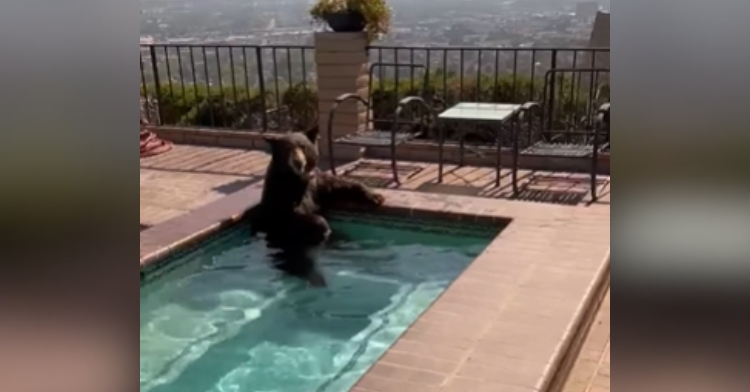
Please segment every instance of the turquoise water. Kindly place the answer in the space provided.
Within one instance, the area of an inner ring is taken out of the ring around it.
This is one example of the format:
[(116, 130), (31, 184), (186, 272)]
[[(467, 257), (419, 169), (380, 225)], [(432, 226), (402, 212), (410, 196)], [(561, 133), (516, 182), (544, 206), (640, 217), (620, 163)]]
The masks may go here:
[(140, 391), (157, 392), (347, 392), (369, 368), (439, 296), (483, 250), (497, 233), (496, 229), (439, 228), (423, 223), (408, 224), (399, 220), (377, 220), (343, 216), (331, 221), (335, 232), (343, 233), (343, 238), (321, 252), (319, 262), (329, 286), (323, 289), (310, 288), (297, 279), (285, 277), (269, 266), (263, 241), (249, 241), (247, 226), (241, 226), (228, 231), (195, 250), (175, 258), (169, 270), (156, 273), (141, 285), (140, 336)]

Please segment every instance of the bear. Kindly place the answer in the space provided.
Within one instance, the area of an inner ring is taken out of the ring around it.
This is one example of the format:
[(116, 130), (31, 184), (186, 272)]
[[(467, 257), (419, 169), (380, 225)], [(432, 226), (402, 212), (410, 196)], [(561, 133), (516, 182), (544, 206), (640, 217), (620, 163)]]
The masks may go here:
[(313, 127), (307, 131), (278, 135), (266, 135), (263, 140), (270, 146), (271, 158), (266, 174), (261, 202), (250, 211), (250, 222), (253, 235), (264, 233), (268, 247), (280, 251), (273, 255), (275, 267), (290, 275), (302, 278), (312, 285), (320, 287), (326, 285), (325, 280), (317, 269), (312, 253), (327, 241), (331, 235), (331, 229), (325, 217), (326, 212), (335, 207), (344, 204), (373, 208), (383, 205), (384, 197), (358, 182), (332, 175), (318, 169), (319, 151), (318, 147), (319, 127)]

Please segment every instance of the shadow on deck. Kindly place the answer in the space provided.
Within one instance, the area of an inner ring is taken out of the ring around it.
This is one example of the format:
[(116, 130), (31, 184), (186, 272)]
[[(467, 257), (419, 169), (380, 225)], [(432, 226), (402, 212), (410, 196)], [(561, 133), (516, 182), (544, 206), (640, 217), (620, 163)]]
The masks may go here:
[[(438, 164), (410, 162), (399, 164), (399, 174), (402, 184), (398, 186), (393, 179), (389, 161), (363, 160), (341, 167), (339, 171), (341, 175), (358, 180), (372, 187), (454, 195), (494, 198), (499, 198), (529, 202), (576, 206), (592, 204), (590, 192), (590, 177), (586, 174), (520, 170), (519, 175), (520, 194), (516, 197), (512, 193), (511, 170), (503, 170), (501, 176), (501, 187), (495, 187), (495, 172), (493, 168), (483, 167), (448, 165), (444, 166), (444, 177), (442, 183), (438, 182)], [(599, 187), (598, 192), (600, 199), (593, 204), (609, 204), (611, 189), (610, 178), (602, 175), (598, 181)]]
[[(176, 145), (172, 151), (162, 155), (141, 160), (141, 225), (152, 226), (188, 212), (249, 186), (257, 186), (262, 183), (270, 157), (263, 151), (180, 145)], [(411, 162), (401, 162), (398, 166), (402, 183), (399, 187), (393, 180), (390, 162), (383, 160), (361, 160), (340, 166), (337, 173), (360, 181), (372, 187), (431, 193), (504, 199), (572, 206), (591, 205), (588, 175), (559, 172), (521, 171), (519, 175), (521, 192), (517, 198), (513, 198), (510, 169), (502, 171), (501, 187), (495, 187), (495, 170), (489, 167), (445, 165), (444, 181), (438, 184), (438, 164)], [(610, 195), (610, 177), (602, 176), (600, 180), (599, 199), (594, 205), (609, 205)]]

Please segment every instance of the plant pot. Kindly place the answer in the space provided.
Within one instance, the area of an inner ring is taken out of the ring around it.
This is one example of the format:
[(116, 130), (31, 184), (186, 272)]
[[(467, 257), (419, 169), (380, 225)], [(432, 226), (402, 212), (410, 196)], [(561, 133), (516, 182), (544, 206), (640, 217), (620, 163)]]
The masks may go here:
[(325, 19), (331, 29), (335, 32), (345, 33), (346, 32), (361, 32), (365, 30), (366, 22), (364, 17), (360, 12), (349, 10), (327, 14)]

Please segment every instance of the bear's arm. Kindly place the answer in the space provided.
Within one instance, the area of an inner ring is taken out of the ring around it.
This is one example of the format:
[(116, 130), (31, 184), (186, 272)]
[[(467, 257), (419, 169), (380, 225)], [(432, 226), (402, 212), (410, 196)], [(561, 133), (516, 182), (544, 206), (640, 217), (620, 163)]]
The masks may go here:
[(331, 233), (331, 229), (325, 218), (319, 215), (299, 211), (295, 211), (292, 222), (288, 227), (289, 232), (288, 235), (291, 238), (295, 238), (301, 243), (316, 245), (326, 241), (329, 237)]
[(384, 197), (362, 184), (358, 182), (343, 178), (327, 173), (319, 173), (316, 179), (315, 190), (316, 194), (316, 198), (322, 206), (326, 209), (339, 204), (351, 204), (372, 207), (376, 207), (382, 205), (384, 201)]
[(244, 218), (246, 220), (250, 223), (251, 229), (251, 236), (255, 236), (260, 232), (264, 232), (263, 216), (262, 214), (261, 205), (256, 205), (249, 210), (245, 213)]

